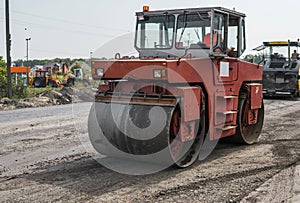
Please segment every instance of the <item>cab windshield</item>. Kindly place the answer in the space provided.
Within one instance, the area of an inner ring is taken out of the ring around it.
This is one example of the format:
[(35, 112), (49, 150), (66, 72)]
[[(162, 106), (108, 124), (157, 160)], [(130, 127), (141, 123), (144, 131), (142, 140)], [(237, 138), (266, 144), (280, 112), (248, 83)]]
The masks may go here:
[(140, 49), (169, 49), (172, 47), (173, 43), (173, 37), (175, 20), (175, 16), (171, 15), (163, 15), (159, 16), (144, 16), (138, 17), (137, 27), (136, 40), (136, 47)]
[[(264, 56), (267, 58), (276, 59), (287, 59), (292, 56), (289, 56), (288, 46), (269, 46), (271, 47), (267, 47), (264, 52)], [(294, 46), (291, 46), (290, 49), (292, 51), (296, 50), (297, 54), (298, 52), (298, 47)], [(292, 53), (293, 52), (289, 53), (292, 54)]]
[[(207, 13), (197, 13), (193, 14), (185, 14), (179, 15), (178, 20), (178, 22), (176, 34), (176, 47), (179, 48), (188, 48), (186, 47), (196, 48), (196, 46), (203, 48), (209, 48), (210, 44), (209, 46), (210, 41), (208, 41), (207, 37), (210, 32), (211, 28), (211, 22), (210, 18)], [(204, 39), (206, 43), (208, 44), (204, 44)], [(204, 37), (207, 36), (206, 38)]]

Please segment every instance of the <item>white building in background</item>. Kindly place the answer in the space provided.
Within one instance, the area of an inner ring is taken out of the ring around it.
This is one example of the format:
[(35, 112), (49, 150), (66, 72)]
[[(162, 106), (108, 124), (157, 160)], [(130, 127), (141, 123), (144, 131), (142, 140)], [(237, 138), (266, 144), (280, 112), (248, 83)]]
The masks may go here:
[(43, 65), (37, 65), (33, 67), (32, 67), (30, 72), (33, 73), (35, 73), (36, 70), (43, 70)]

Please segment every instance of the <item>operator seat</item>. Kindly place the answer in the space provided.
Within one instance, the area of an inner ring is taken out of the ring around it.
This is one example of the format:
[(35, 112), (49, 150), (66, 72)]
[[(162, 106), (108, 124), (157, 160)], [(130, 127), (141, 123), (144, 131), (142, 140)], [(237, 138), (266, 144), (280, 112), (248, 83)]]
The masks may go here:
[[(210, 41), (211, 35), (212, 34), (208, 33), (204, 36), (203, 41), (203, 43), (208, 47), (210, 47)], [(213, 43), (214, 45), (217, 41), (217, 36), (218, 35), (214, 34), (213, 39)]]

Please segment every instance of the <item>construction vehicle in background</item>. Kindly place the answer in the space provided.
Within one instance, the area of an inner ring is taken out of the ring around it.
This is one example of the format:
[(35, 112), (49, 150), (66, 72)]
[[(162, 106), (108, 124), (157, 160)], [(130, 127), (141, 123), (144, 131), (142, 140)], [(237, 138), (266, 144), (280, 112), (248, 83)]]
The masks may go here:
[(266, 96), (295, 97), (299, 96), (300, 88), (300, 72), (299, 49), (300, 45), (299, 41), (286, 41), (277, 41), (263, 42), (263, 45), (253, 49), (257, 51), (262, 51), (264, 67), (263, 72), (263, 95)]
[(44, 87), (48, 86), (56, 88), (57, 87), (63, 87), (74, 86), (76, 78), (74, 76), (69, 70), (67, 64), (63, 63), (60, 67), (60, 65), (55, 63), (52, 67), (48, 67), (47, 70), (36, 70), (35, 75), (33, 79), (33, 86), (36, 87)]
[[(188, 167), (196, 161), (204, 144), (205, 138), (211, 141), (229, 137), (232, 142), (251, 144), (257, 142), (262, 129), (264, 117), (264, 109), (262, 91), (262, 66), (237, 59), (245, 51), (245, 14), (236, 11), (220, 7), (184, 9), (149, 11), (149, 7), (145, 6), (142, 12), (136, 12), (137, 19), (135, 47), (139, 54), (138, 58), (116, 55), (114, 60), (103, 61), (99, 60), (92, 61), (92, 78), (105, 81), (99, 85), (89, 119), (89, 135), (94, 148), (100, 153), (109, 156), (121, 156), (121, 154), (129, 154), (133, 157), (157, 154), (162, 151), (166, 152), (167, 157), (157, 156), (162, 161), (170, 158), (172, 162), (179, 167)], [(99, 129), (95, 129), (95, 122)]]
[(84, 73), (82, 69), (83, 68), (75, 68), (77, 69), (72, 69), (72, 71), (76, 81), (76, 83), (80, 83), (84, 85), (85, 87), (90, 86), (92, 82), (91, 83), (90, 76), (85, 74)]

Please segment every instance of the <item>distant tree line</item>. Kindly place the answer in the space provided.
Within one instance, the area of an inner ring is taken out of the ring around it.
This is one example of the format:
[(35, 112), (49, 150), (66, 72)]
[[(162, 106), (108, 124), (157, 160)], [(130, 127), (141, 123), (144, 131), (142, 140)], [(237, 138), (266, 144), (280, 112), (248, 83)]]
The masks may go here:
[(16, 66), (28, 66), (33, 67), (37, 65), (44, 65), (50, 63), (56, 62), (61, 63), (65, 63), (69, 65), (70, 65), (77, 61), (85, 61), (85, 59), (79, 58), (79, 59), (61, 58), (56, 58), (52, 59), (37, 59), (29, 60), (27, 64), (27, 60), (19, 59), (15, 61), (14, 62)]

